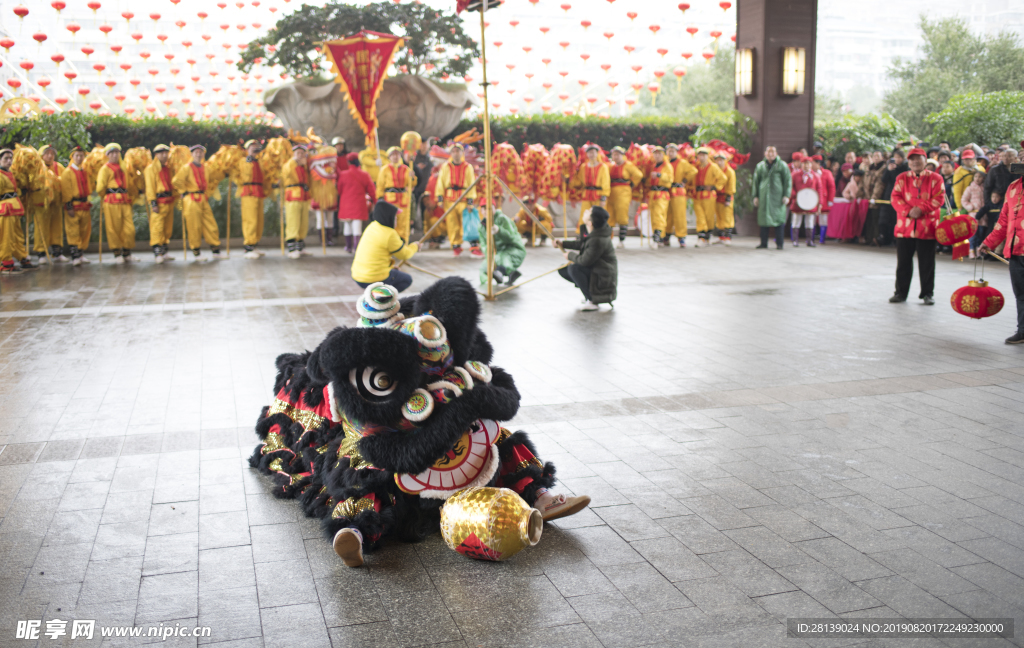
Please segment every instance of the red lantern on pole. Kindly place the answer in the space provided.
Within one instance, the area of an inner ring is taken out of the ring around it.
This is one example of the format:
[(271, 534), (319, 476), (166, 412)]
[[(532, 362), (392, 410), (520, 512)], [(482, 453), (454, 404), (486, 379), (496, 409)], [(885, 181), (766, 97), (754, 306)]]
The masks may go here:
[(967, 240), (973, 236), (977, 230), (977, 221), (969, 215), (963, 214), (959, 214), (941, 221), (936, 228), (936, 241), (941, 245), (946, 246), (950, 246)]
[(731, 2), (723, 1), (724, 2), (719, 2), (719, 6), (723, 9), (724, 12), (727, 12), (729, 8), (731, 8), (732, 4)]
[(951, 297), (951, 305), (954, 311), (974, 319), (980, 319), (993, 316), (1001, 310), (1005, 301), (1003, 295), (996, 289), (992, 287), (985, 280), (971, 280), (967, 285), (956, 290)]
[(121, 12), (121, 15), (129, 24), (134, 15), (135, 14), (129, 11)]
[(32, 38), (40, 45), (48, 39), (47, 34), (40, 32), (38, 32), (33, 34)]
[(113, 29), (114, 28), (107, 24), (102, 24), (98, 29), (105, 35), (103, 36), (108, 36), (109, 34)]
[(66, 7), (66, 3), (62, 0), (53, 0), (49, 5), (56, 10), (58, 14)]
[(84, 46), (79, 50), (88, 58), (91, 54), (95, 52), (94, 48), (88, 46)]
[(57, 53), (50, 56), (51, 59), (56, 65), (59, 69), (60, 62), (61, 64), (66, 58), (61, 54)]
[(95, 14), (97, 10), (101, 8), (101, 3), (95, 0), (91, 0), (87, 5), (93, 12)]
[(685, 31), (689, 33), (691, 37), (695, 37), (699, 30), (698, 28), (694, 26), (689, 26), (691, 27), (687, 27)]
[(3, 47), (8, 54), (11, 48), (15, 46), (15, 41), (9, 38), (0, 39), (0, 47)]
[(29, 9), (21, 5), (17, 5), (13, 10), (14, 14), (18, 16), (19, 20), (23, 20), (25, 16), (29, 15)]

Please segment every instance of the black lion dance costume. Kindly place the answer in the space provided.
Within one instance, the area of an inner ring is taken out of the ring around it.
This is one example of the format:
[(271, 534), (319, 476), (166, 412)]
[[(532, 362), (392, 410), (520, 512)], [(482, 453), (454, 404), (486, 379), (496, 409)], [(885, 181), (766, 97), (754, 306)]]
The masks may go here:
[[(357, 307), (361, 318), (356, 328), (337, 327), (311, 352), (278, 356), (274, 403), (263, 409), (255, 429), (262, 442), (250, 458), (250, 465), (274, 479), (278, 498), (298, 498), (307, 516), (320, 518), (338, 554), (349, 567), (363, 564), (363, 550), (373, 550), (387, 537), (416, 542), (438, 528), (440, 506), (452, 495), (469, 488), (492, 487), (511, 489), (547, 521), (579, 512), (590, 503), (589, 497), (567, 497), (549, 492), (555, 481), (555, 466), (541, 461), (525, 433), (506, 430), (498, 423), (515, 417), (521, 397), (510, 374), (490, 364), (494, 349), (478, 326), (480, 309), (476, 293), (466, 280), (453, 276), (439, 281), (419, 295), (399, 300), (397, 290), (380, 283), (369, 286)], [(471, 547), (461, 553), (475, 557)]]

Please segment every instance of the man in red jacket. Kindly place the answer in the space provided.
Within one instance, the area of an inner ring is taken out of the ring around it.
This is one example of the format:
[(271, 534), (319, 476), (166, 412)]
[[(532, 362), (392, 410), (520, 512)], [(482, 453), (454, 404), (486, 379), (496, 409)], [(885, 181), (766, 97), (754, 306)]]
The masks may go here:
[(998, 221), (993, 230), (978, 249), (979, 255), (984, 254), (1003, 243), (1002, 254), (1010, 263), (1010, 271), (1011, 283), (1016, 300), (1017, 314), (1017, 330), (1015, 334), (1004, 341), (1008, 344), (1024, 344), (1024, 179), (1019, 178), (1010, 184), (1005, 197)]
[(358, 154), (353, 152), (345, 156), (345, 167), (337, 172), (338, 210), (337, 217), (341, 224), (342, 234), (345, 238), (345, 250), (352, 254), (358, 245), (364, 223), (368, 218), (369, 210), (375, 199), (376, 187), (368, 173), (360, 168)]
[(943, 177), (939, 174), (925, 169), (926, 155), (922, 148), (912, 148), (908, 154), (909, 170), (902, 173), (897, 177), (891, 196), (891, 203), (898, 216), (894, 232), (898, 258), (895, 293), (890, 299), (891, 303), (906, 302), (913, 274), (913, 256), (917, 254), (921, 288), (920, 297), (925, 305), (933, 305), (936, 245), (935, 234), (945, 196)]

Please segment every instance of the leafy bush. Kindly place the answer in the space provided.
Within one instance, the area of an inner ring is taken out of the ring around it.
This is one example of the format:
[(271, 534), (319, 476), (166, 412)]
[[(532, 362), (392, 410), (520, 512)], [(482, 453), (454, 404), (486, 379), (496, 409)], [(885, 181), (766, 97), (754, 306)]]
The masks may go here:
[(78, 145), (88, 150), (92, 145), (117, 142), (125, 149), (142, 146), (150, 149), (158, 144), (202, 144), (212, 153), (222, 144), (240, 144), (248, 139), (266, 139), (286, 135), (284, 129), (252, 121), (232, 122), (163, 118), (144, 118), (137, 121), (121, 116), (99, 116), (88, 114), (64, 112), (34, 119), (20, 118), (0, 125), (0, 145), (11, 146), (16, 143), (34, 146), (49, 144), (55, 147), (61, 160), (67, 160), (71, 147)]
[[(524, 144), (540, 143), (549, 148), (559, 142), (578, 147), (589, 141), (596, 143), (607, 149), (616, 146), (628, 147), (631, 142), (663, 145), (688, 141), (697, 129), (696, 125), (671, 117), (623, 118), (604, 119), (593, 116), (587, 117), (556, 115), (534, 115), (530, 116), (504, 116), (491, 119), (492, 136), (497, 143), (506, 141), (521, 150)], [(476, 127), (482, 133), (482, 119), (465, 119), (447, 138)]]
[(880, 150), (885, 151), (891, 150), (895, 145), (910, 138), (910, 133), (898, 120), (886, 113), (878, 114), (860, 115), (848, 114), (836, 119), (817, 124), (815, 128), (816, 140), (821, 141), (829, 154), (841, 158), (848, 150), (858, 154), (868, 151)]
[(1003, 143), (1010, 143), (1014, 146), (1024, 138), (1024, 92), (1000, 91), (987, 93), (969, 93), (953, 97), (942, 111), (929, 114), (924, 121), (932, 125), (935, 141), (947, 140), (953, 146), (960, 146), (972, 143), (986, 144), (993, 147)]

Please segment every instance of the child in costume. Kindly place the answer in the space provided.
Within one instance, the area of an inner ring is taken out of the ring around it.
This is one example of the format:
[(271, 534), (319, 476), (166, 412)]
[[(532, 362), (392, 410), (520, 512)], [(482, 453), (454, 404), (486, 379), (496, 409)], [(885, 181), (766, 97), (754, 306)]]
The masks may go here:
[(337, 554), (350, 567), (363, 565), (363, 551), (377, 548), (387, 537), (415, 541), (438, 529), (439, 508), (447, 498), (466, 487), (493, 486), (509, 488), (549, 520), (574, 514), (590, 504), (588, 496), (570, 497), (553, 493), (555, 466), (540, 460), (526, 433), (506, 430), (498, 422), (515, 417), (521, 397), (509, 373), (490, 364), (494, 350), (477, 324), (481, 312), (475, 291), (464, 278), (450, 277), (440, 280), (419, 295), (399, 301), (397, 290), (379, 282), (368, 287), (357, 307), (361, 319), (355, 327), (336, 327), (314, 351), (278, 356), (274, 401), (262, 411), (255, 429), (261, 440), (250, 459), (250, 465), (273, 479), (277, 497), (298, 499), (307, 516), (320, 518)]
[[(511, 219), (499, 210), (495, 210), (492, 229), (495, 248), (493, 279), (498, 284), (512, 285), (521, 275), (518, 269), (525, 259), (526, 251), (524, 240), (520, 235), (516, 226)], [(480, 284), (487, 283), (486, 237), (481, 237), (484, 260), (482, 262), (480, 273)], [(486, 221), (482, 219), (481, 226), (486, 228)]]
[(462, 224), (462, 231), (464, 240), (470, 247), (470, 255), (476, 258), (481, 258), (483, 254), (480, 247), (480, 237), (481, 217), (478, 209), (474, 206), (467, 206), (463, 211), (461, 216)]

